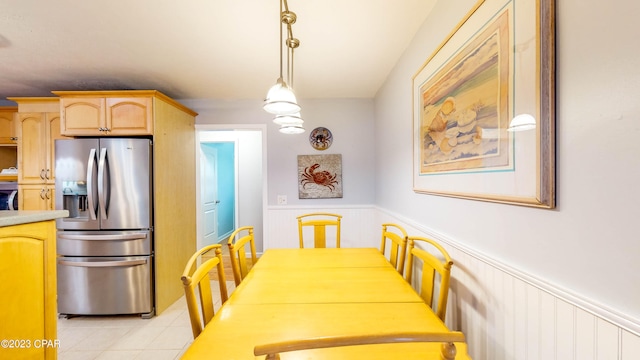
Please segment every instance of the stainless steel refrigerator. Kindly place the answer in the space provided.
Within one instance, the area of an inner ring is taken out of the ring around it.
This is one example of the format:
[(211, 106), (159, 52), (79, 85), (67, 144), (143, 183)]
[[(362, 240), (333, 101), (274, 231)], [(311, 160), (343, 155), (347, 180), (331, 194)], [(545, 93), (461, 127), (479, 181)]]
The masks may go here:
[(69, 140), (55, 140), (56, 166), (56, 209), (69, 210), (70, 217), (57, 220), (57, 230), (58, 312), (62, 315), (89, 315), (140, 314), (144, 317), (153, 317), (153, 213), (152, 140), (141, 138), (82, 138)]

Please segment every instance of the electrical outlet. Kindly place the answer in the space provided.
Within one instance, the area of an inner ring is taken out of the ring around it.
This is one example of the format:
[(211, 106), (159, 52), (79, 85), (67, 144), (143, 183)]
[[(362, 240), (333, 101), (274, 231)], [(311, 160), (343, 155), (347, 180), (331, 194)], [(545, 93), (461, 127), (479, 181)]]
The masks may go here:
[(285, 195), (278, 195), (277, 198), (277, 204), (280, 205), (286, 205), (287, 203), (287, 196)]

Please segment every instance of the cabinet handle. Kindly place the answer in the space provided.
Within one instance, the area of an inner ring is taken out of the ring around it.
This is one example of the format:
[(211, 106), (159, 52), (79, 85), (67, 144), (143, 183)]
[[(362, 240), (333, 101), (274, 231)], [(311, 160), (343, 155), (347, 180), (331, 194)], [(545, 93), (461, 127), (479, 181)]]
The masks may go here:
[(40, 175), (41, 179), (46, 179), (45, 173), (45, 169), (41, 169), (41, 171)]
[(50, 198), (50, 189), (46, 189), (45, 196), (48, 201)]
[(41, 189), (40, 195), (41, 199), (45, 200), (45, 189), (43, 189), (45, 188)]
[(17, 137), (10, 137), (10, 140), (15, 141), (19, 140), (18, 139)]
[(45, 177), (47, 180), (50, 179), (50, 169), (46, 169)]

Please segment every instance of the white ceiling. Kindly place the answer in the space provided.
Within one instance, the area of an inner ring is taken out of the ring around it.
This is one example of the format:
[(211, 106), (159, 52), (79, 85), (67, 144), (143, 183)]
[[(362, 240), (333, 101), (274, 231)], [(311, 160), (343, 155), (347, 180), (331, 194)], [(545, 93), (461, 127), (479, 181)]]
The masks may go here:
[[(275, 0), (58, 0), (54, 1), (28, 0), (13, 1), (3, 0), (0, 4), (0, 100), (10, 96), (52, 96), (51, 90), (155, 89), (177, 99), (262, 99), (279, 76), (279, 2)], [(330, 97), (369, 98), (373, 97), (437, 0), (288, 0), (289, 9), (297, 14), (298, 20), (293, 26), (293, 35), (302, 43), (295, 53), (294, 90), (299, 98), (325, 98)]]

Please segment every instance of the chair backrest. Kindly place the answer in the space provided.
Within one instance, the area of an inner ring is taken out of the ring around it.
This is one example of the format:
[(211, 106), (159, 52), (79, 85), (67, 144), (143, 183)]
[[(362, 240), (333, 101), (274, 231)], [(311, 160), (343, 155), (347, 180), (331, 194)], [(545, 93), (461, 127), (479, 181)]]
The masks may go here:
[[(227, 302), (228, 296), (222, 259), (221, 244), (215, 244), (204, 247), (193, 254), (187, 263), (181, 278), (184, 287), (186, 300), (190, 318), (194, 339), (201, 333), (204, 327), (214, 317), (214, 304), (209, 273), (215, 267), (217, 267), (218, 280), (219, 284), (221, 303)], [(205, 260), (204, 258), (201, 265), (196, 267), (197, 260), (204, 254), (210, 250), (214, 250), (215, 256)], [(198, 287), (200, 310), (198, 308), (198, 301), (196, 298), (196, 287)]]
[(342, 216), (340, 215), (329, 213), (311, 213), (303, 215), (297, 217), (298, 223), (300, 248), (304, 248), (304, 241), (303, 230), (307, 227), (313, 227), (314, 239), (314, 248), (326, 248), (327, 232), (327, 227), (335, 227), (336, 232), (335, 235), (336, 242), (335, 247), (340, 248), (340, 229)]
[[(453, 263), (447, 251), (439, 244), (431, 239), (413, 236), (408, 238), (408, 255), (406, 274), (405, 278), (411, 285), (413, 277), (414, 267), (416, 264), (416, 259), (420, 259), (422, 263), (422, 273), (419, 285), (420, 295), (424, 300), (434, 311), (441, 320), (445, 320), (450, 278), (450, 273)], [(416, 246), (417, 243), (424, 244), (429, 244), (439, 252), (438, 257), (422, 248)], [(438, 273), (440, 278), (439, 286), (436, 286), (436, 273)], [(434, 297), (435, 291), (439, 292), (436, 303)]]
[(273, 360), (280, 359), (280, 354), (286, 352), (316, 349), (377, 344), (396, 344), (420, 342), (433, 342), (442, 343), (441, 350), (440, 359), (449, 360), (456, 359), (457, 351), (454, 341), (460, 343), (465, 341), (464, 333), (457, 331), (450, 332), (432, 332), (410, 333), (370, 334), (357, 335), (335, 336), (329, 336), (287, 341), (275, 343), (258, 345), (254, 347), (254, 356), (261, 356), (266, 355), (265, 360)]
[[(257, 261), (256, 251), (254, 237), (254, 230), (253, 226), (245, 226), (237, 229), (231, 234), (227, 242), (229, 249), (232, 268), (236, 286), (239, 285), (246, 276), (251, 268)], [(249, 250), (251, 258), (251, 263), (248, 265), (247, 256), (247, 250)], [(249, 245), (249, 249), (247, 249), (247, 245)]]
[(400, 274), (403, 274), (406, 251), (407, 239), (407, 232), (400, 226), (396, 224), (386, 223), (382, 225), (382, 238), (380, 250), (386, 257), (387, 247), (387, 243), (389, 243), (389, 260), (393, 266), (397, 269)]

